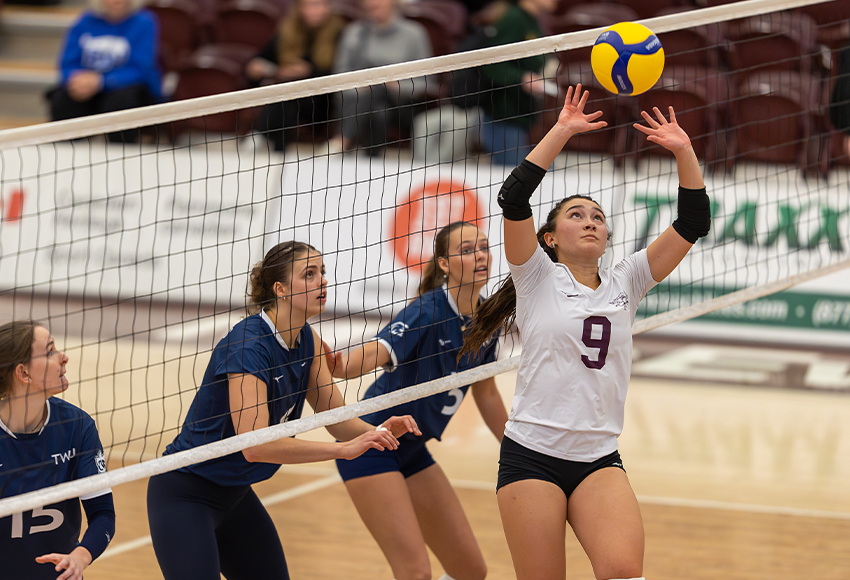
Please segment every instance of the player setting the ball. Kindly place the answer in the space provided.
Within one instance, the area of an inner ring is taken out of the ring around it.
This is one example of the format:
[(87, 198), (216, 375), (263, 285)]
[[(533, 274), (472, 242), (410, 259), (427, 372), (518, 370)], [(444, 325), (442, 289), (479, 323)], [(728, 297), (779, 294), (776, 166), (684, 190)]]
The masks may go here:
[(622, 430), (632, 354), (632, 326), (638, 305), (648, 291), (670, 274), (710, 226), (710, 210), (700, 167), (687, 134), (679, 126), (671, 107), (668, 120), (656, 107), (653, 115), (642, 112), (646, 125), (634, 125), (651, 141), (674, 153), (679, 177), (678, 218), (648, 246), (607, 269), (599, 267), (610, 233), (604, 209), (589, 197), (575, 194), (557, 203), (540, 229), (535, 228), (530, 199), (558, 154), (572, 136), (605, 127), (600, 112), (584, 113), (588, 93), (570, 87), (557, 123), (506, 180), (497, 198), (504, 215), (504, 249), (511, 275), (478, 309), (463, 348), (473, 352), (498, 326), (515, 317), (524, 345), (512, 407), (501, 446), (497, 491), (499, 509), (518, 580), (563, 579), (566, 574), (565, 533), (568, 522), (588, 556), (597, 579), (637, 579), (643, 575), (644, 533), (640, 511), (618, 451), (618, 437)]

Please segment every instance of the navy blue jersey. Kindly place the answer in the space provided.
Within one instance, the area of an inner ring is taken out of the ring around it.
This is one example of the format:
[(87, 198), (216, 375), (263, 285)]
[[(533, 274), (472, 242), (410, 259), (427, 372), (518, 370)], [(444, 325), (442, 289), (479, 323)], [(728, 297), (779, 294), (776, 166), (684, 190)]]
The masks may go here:
[[(264, 312), (241, 320), (215, 347), (201, 385), (189, 410), (180, 434), (166, 449), (165, 454), (174, 453), (231, 437), (236, 433), (230, 415), (228, 374), (249, 374), (255, 376), (266, 385), (270, 426), (301, 417), (310, 375), (310, 369), (315, 353), (314, 337), (310, 325), (306, 324), (299, 333), (297, 346), (289, 350), (269, 318)], [(240, 451), (184, 469), (221, 485), (248, 485), (270, 478), (279, 468), (278, 464), (248, 462)]]
[[(496, 360), (497, 331), (482, 348), (481, 358), (473, 360), (468, 354), (457, 363), (457, 356), (462, 345), (464, 328), (471, 318), (460, 314), (447, 288), (443, 286), (420, 296), (403, 309), (390, 324), (383, 328), (376, 337), (390, 352), (391, 361), (387, 369), (367, 390), (364, 398), (370, 398), (472, 368)], [(468, 389), (468, 385), (420, 399), (362, 417), (369, 423), (379, 424), (392, 415), (412, 415), (420, 428), (423, 439), (440, 438), (448, 422), (457, 410)]]
[[(89, 415), (77, 407), (58, 398), (51, 398), (47, 401), (48, 417), (40, 433), (14, 434), (0, 421), (0, 498), (13, 496), (96, 474), (106, 472), (104, 454), (95, 423)], [(28, 580), (55, 579), (58, 575), (53, 564), (37, 564), (35, 557), (51, 553), (69, 553), (78, 545), (82, 520), (80, 499), (74, 498), (0, 519), (0, 576), (13, 580), (24, 579)], [(109, 488), (81, 498), (88, 499), (109, 493)]]

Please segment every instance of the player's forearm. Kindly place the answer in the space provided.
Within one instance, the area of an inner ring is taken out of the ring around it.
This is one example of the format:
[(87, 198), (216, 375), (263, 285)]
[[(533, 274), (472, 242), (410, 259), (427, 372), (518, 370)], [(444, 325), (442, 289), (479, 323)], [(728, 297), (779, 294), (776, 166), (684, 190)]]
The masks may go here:
[(358, 377), (371, 372), (381, 365), (380, 355), (383, 353), (380, 344), (377, 340), (373, 340), (359, 348), (355, 348), (342, 355), (340, 363), (336, 365), (333, 375), (337, 378), (349, 379)]
[(680, 186), (687, 189), (701, 189), (705, 187), (702, 173), (697, 156), (694, 151), (691, 145), (679, 151), (675, 152), (675, 156), (677, 163), (677, 169)]
[(569, 130), (557, 123), (548, 132), (528, 155), (525, 159), (543, 169), (548, 169), (568, 141), (574, 134)]
[(82, 500), (82, 504), (86, 514), (88, 526), (78, 548), (84, 549), (88, 558), (86, 565), (98, 557), (105, 551), (115, 534), (115, 514), (113, 497), (110, 492), (93, 498)]
[(368, 423), (359, 418), (354, 418), (343, 422), (327, 426), (328, 432), (336, 439), (340, 441), (349, 441), (370, 430), (373, 430), (377, 427)]
[(293, 438), (286, 438), (242, 450), (243, 454), (248, 462), (257, 462), (281, 464), (296, 464), (336, 459), (342, 457), (339, 443), (301, 440)]

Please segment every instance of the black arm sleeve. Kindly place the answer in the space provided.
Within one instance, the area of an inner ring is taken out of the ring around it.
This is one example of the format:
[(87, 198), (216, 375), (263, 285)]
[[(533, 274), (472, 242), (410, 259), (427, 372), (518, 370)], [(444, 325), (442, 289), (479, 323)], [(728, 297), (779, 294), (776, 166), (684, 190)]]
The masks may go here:
[(680, 186), (678, 196), (678, 216), (672, 226), (681, 237), (692, 244), (702, 237), (706, 236), (710, 229), (711, 219), (710, 202), (705, 189), (687, 189)]
[(505, 219), (513, 221), (521, 221), (533, 216), (529, 201), (532, 194), (540, 184), (547, 171), (525, 159), (521, 165), (514, 169), (501, 187), (497, 200), (502, 209)]
[(100, 496), (82, 501), (87, 518), (88, 526), (80, 545), (86, 548), (90, 553), (93, 561), (101, 555), (115, 534), (115, 514), (112, 492)]

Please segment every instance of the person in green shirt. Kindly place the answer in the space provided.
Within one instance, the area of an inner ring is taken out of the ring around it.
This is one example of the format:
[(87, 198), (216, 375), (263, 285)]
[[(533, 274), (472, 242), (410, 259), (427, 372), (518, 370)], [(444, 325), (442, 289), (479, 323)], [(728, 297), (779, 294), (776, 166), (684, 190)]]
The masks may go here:
[[(546, 89), (542, 74), (546, 57), (538, 55), (530, 57), (482, 66), (482, 74), (494, 88), (492, 92), (480, 100), (484, 116), (481, 128), (482, 147), (490, 153), (492, 163), (511, 166), (518, 165), (530, 151), (529, 130)], [(501, 45), (535, 39), (543, 36), (537, 21), (538, 16), (554, 11), (557, 0), (520, 0), (515, 3), (506, 3), (501, 17), (494, 24), (495, 32), (490, 38), (492, 46)]]

